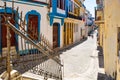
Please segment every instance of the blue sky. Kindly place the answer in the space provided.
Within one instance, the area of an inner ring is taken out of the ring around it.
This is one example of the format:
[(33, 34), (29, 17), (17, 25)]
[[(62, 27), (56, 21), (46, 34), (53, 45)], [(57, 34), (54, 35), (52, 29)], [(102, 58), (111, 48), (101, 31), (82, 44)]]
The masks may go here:
[(96, 7), (96, 0), (85, 0), (85, 2), (84, 3), (87, 9), (87, 11), (88, 9), (94, 18), (95, 15), (94, 7)]

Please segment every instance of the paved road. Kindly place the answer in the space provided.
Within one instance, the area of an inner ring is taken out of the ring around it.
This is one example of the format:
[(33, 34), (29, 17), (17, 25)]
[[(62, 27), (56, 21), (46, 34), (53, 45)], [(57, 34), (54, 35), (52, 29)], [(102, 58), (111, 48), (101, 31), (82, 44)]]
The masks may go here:
[[(94, 33), (94, 38), (90, 37), (88, 37), (88, 39), (82, 43), (76, 46), (71, 49), (64, 52), (63, 53), (61, 56), (61, 57), (64, 62), (64, 80), (97, 80), (98, 72), (100, 71), (98, 59), (98, 54), (96, 40), (97, 40), (96, 37), (96, 30)], [(103, 71), (102, 69), (101, 71)]]

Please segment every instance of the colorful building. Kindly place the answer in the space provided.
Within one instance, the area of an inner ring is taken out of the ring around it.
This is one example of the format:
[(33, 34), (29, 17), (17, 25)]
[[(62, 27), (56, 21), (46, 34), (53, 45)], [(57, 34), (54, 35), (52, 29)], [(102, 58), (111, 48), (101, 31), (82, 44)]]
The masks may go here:
[(119, 21), (120, 23), (120, 18), (119, 16), (120, 12), (119, 10), (120, 4), (119, 0), (96, 0), (97, 4), (98, 4), (98, 8), (96, 10), (96, 22), (99, 26), (99, 36), (100, 34), (99, 39), (100, 37), (99, 41), (100, 45), (101, 46), (103, 47), (104, 57), (104, 62), (105, 72), (109, 78), (110, 79), (116, 80), (120, 80), (120, 44), (119, 46), (120, 40), (120, 27), (119, 29), (120, 24)]
[(79, 41), (83, 38), (86, 37), (86, 31), (85, 24), (83, 18), (84, 18), (85, 8), (83, 4), (84, 1), (76, 0), (66, 0), (66, 15), (67, 15), (64, 21), (63, 37), (63, 41), (64, 41), (63, 45), (65, 46), (75, 43)]
[(52, 32), (51, 36), (49, 35), (48, 35), (51, 39), (52, 37), (51, 41), (53, 45), (53, 48), (62, 47), (63, 45), (63, 36), (62, 38), (63, 34), (62, 36), (63, 33), (62, 32), (64, 23), (64, 19), (66, 16), (66, 0), (50, 0), (50, 8), (48, 9), (50, 9), (48, 14), (49, 14), (50, 25), (52, 30)]
[(95, 19), (96, 21), (102, 21), (100, 22), (97, 24), (99, 26), (98, 31), (99, 32), (98, 39), (98, 43), (99, 43), (101, 47), (103, 47), (103, 43), (104, 29), (104, 24), (105, 23), (101, 22), (104, 21), (104, 17), (103, 6), (103, 0), (98, 0), (100, 1), (96, 1), (97, 5), (97, 7), (95, 9), (95, 16), (96, 14)]
[(90, 35), (94, 29), (94, 23), (93, 19), (95, 18), (93, 18), (91, 13), (87, 10), (86, 9), (85, 16), (85, 25), (87, 28), (88, 35)]
[[(7, 6), (6, 10), (1, 9), (0, 12), (1, 14), (6, 11), (9, 17), (10, 16), (12, 15), (12, 5), (14, 1), (14, 12), (16, 12), (18, 8), (19, 10), (18, 15), (20, 15), (21, 17), (21, 13), (22, 11), (22, 18), (25, 22), (27, 25), (25, 26), (27, 30), (30, 35), (29, 37), (35, 41), (38, 42), (40, 41), (40, 35), (43, 34), (49, 42), (51, 47), (52, 48), (54, 49), (59, 47), (62, 48), (62, 47), (70, 44), (75, 43), (79, 41), (83, 38), (87, 37), (87, 27), (85, 27), (85, 20), (84, 16), (85, 12), (84, 0), (44, 0), (46, 1), (42, 0), (37, 1), (37, 0), (32, 1), (20, 0), (21, 1), (13, 0), (15, 1), (10, 0), (6, 0), (6, 6)], [(19, 43), (20, 37), (19, 39), (16, 35), (13, 40), (14, 44), (11, 45), (15, 45), (16, 50), (21, 49), (21, 44)], [(5, 37), (3, 36), (0, 41), (0, 43), (3, 43), (0, 46), (0, 51), (2, 54), (2, 47), (6, 46), (5, 39)], [(4, 3), (4, 1), (0, 1), (1, 5), (5, 4)], [(20, 27), (16, 24), (14, 25), (18, 28)], [(38, 36), (34, 36), (34, 32), (36, 35)], [(17, 19), (15, 15), (15, 20)], [(3, 31), (5, 30), (0, 30)], [(2, 32), (1, 35), (2, 36)], [(18, 22), (19, 24), (19, 21)], [(33, 26), (30, 26), (31, 25)], [(33, 29), (35, 30), (32, 30)], [(14, 36), (14, 33), (13, 34)]]
[[(14, 10), (12, 9), (13, 3), (13, 1), (11, 0), (7, 0), (5, 1), (6, 3), (6, 9), (1, 8), (0, 10), (0, 14), (2, 14), (6, 13), (8, 17), (9, 16), (12, 17), (10, 16), (14, 15), (14, 18), (17, 23), (14, 22), (11, 22), (17, 27), (15, 28), (19, 28), (19, 26), (20, 25), (16, 24), (20, 22), (18, 20), (17, 22), (17, 18), (19, 17), (14, 14), (17, 13), (17, 9), (19, 9), (18, 15), (21, 16), (22, 16), (22, 18), (26, 23), (27, 25), (25, 27), (30, 35), (31, 36), (30, 38), (37, 42), (41, 41), (40, 40), (40, 35), (41, 33), (46, 34), (50, 34), (48, 23), (49, 24), (47, 17), (48, 11), (47, 5), (48, 7), (48, 2), (46, 1), (31, 1), (21, 0), (19, 1), (15, 0), (14, 3)], [(0, 38), (1, 38), (0, 41), (0, 53), (2, 53), (2, 52), (7, 45), (6, 40), (6, 36), (5, 38), (6, 32), (6, 28), (4, 26), (6, 25), (1, 25), (0, 29), (1, 31), (0, 30), (1, 34), (0, 32), (1, 37)], [(13, 43), (10, 45), (15, 46), (16, 50), (21, 49), (21, 43), (19, 43), (20, 39), (18, 36), (17, 37), (13, 31), (12, 34), (12, 39), (11, 43)], [(2, 1), (0, 1), (1, 6), (4, 6), (4, 0)], [(38, 36), (34, 36), (35, 33)], [(22, 11), (22, 15), (21, 13)], [(31, 31), (32, 29), (32, 33)], [(30, 26), (31, 25), (33, 26)], [(42, 27), (43, 26), (45, 27)]]
[[(23, 72), (28, 70), (26, 69), (34, 69), (32, 68), (42, 64), (38, 61), (41, 59), (42, 61), (46, 56), (46, 61), (43, 61), (44, 64), (46, 64), (47, 69), (46, 70), (44, 65), (43, 67), (39, 67), (35, 73), (40, 72), (37, 74), (44, 76), (44, 78), (52, 77), (61, 79), (62, 77), (62, 69), (60, 59), (58, 56), (59, 56), (59, 53), (52, 50), (52, 48), (60, 47), (61, 45), (60, 38), (61, 40), (60, 35), (61, 25), (64, 20), (62, 19), (64, 19), (59, 11), (62, 11), (61, 9), (57, 8), (57, 7), (52, 10), (57, 9), (55, 13), (50, 11), (49, 1), (47, 0), (34, 0), (30, 1), (26, 0), (1, 0), (0, 3), (0, 64), (1, 62), (3, 66), (0, 66), (0, 69), (3, 69), (3, 68), (6, 70), (0, 71), (0, 74), (3, 73), (2, 76), (5, 72), (5, 76), (6, 80), (11, 80), (8, 78), (16, 77), (20, 75), (21, 74), (15, 73), (15, 75), (18, 74), (17, 76), (11, 76), (14, 74), (11, 74), (13, 70), (14, 69), (20, 71), (24, 70)], [(18, 68), (17, 68), (13, 65), (14, 66), (10, 66), (15, 63), (13, 62), (17, 59), (16, 63)], [(4, 59), (6, 60), (7, 57), (7, 61), (5, 63)], [(48, 40), (49, 42), (50, 45), (48, 45)], [(21, 62), (21, 65), (18, 63)], [(51, 66), (51, 65), (52, 63), (53, 65), (52, 67)], [(60, 68), (55, 68), (55, 67), (59, 67)], [(48, 64), (49, 62), (50, 64), (50, 66)], [(52, 1), (54, 2), (56, 0)], [(64, 13), (62, 14), (66, 13), (63, 11)], [(54, 54), (57, 53), (57, 55)], [(7, 67), (7, 71), (6, 68), (6, 66)], [(53, 68), (53, 69), (54, 70), (50, 69)], [(46, 73), (47, 75), (47, 76), (45, 75)], [(54, 42), (55, 39), (55, 44)], [(48, 63), (47, 63), (46, 62), (48, 61)], [(49, 69), (48, 66), (50, 67)], [(13, 57), (14, 55), (14, 59)], [(23, 67), (24, 65), (24, 69)], [(48, 73), (49, 71), (49, 75)]]

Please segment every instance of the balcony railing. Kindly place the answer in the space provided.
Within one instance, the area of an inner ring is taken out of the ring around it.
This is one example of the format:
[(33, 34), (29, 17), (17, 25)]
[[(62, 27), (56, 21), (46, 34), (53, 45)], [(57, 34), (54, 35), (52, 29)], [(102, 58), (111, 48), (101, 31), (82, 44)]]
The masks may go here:
[(77, 16), (77, 15), (70, 12), (68, 12), (68, 16), (67, 17), (76, 19), (81, 20), (82, 20), (82, 17), (81, 16)]
[(103, 10), (103, 4), (98, 4), (96, 8), (95, 6), (95, 10)]

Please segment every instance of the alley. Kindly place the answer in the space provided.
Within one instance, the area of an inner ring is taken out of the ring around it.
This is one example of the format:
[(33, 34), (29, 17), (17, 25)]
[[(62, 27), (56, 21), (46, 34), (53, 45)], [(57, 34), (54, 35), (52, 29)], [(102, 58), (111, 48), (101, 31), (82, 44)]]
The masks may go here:
[(99, 65), (98, 56), (97, 44), (96, 31), (94, 33), (94, 38), (90, 37), (88, 37), (88, 39), (82, 43), (72, 48), (71, 49), (64, 52), (63, 53), (61, 56), (61, 57), (64, 61), (64, 79), (67, 80), (97, 80), (98, 72), (101, 73), (99, 72), (103, 72), (104, 74), (104, 70), (103, 69), (99, 69)]

